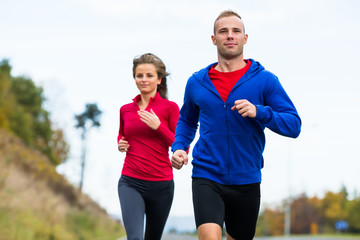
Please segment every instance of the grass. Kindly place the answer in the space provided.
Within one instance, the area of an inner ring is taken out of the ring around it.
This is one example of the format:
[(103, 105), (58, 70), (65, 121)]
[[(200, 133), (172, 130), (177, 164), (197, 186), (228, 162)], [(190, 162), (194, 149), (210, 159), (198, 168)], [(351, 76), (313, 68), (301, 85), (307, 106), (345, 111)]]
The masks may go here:
[(8, 135), (0, 129), (0, 240), (101, 240), (113, 240), (125, 235), (124, 227), (117, 221), (113, 219), (96, 203), (87, 196), (80, 192), (60, 175), (55, 170), (45, 157), (38, 152), (28, 148), (18, 139), (11, 135)]

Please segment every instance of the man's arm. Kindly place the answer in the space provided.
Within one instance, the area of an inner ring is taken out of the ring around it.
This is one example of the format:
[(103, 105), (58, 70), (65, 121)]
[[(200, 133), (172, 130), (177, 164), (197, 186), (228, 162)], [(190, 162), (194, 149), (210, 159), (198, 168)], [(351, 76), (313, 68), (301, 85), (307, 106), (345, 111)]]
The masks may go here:
[(186, 151), (195, 137), (198, 125), (199, 113), (199, 108), (195, 103), (192, 96), (196, 93), (194, 89), (198, 89), (192, 85), (194, 85), (190, 78), (187, 84), (185, 90), (183, 107), (182, 105), (180, 112), (179, 120), (176, 127), (175, 137), (175, 141), (172, 145), (172, 151), (174, 152), (179, 149)]
[(268, 80), (268, 86), (266, 91), (263, 96), (264, 98), (264, 105), (256, 105), (257, 112), (255, 119), (274, 132), (284, 136), (295, 138), (300, 134), (301, 128), (301, 120), (295, 107), (291, 100), (280, 83), (277, 77)]
[(255, 105), (249, 101), (245, 99), (240, 99), (235, 101), (234, 105), (231, 109), (237, 111), (243, 117), (247, 117), (254, 118), (266, 127), (275, 132), (279, 134), (284, 136), (296, 138), (300, 134), (301, 128), (301, 120), (294, 105), (281, 85), (277, 78), (275, 78), (265, 95), (265, 101), (264, 105)]

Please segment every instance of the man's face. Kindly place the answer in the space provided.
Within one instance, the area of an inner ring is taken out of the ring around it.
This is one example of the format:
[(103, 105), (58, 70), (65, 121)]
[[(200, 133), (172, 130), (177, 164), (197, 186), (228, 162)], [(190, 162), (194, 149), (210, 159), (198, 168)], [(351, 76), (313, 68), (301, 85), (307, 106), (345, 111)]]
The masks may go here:
[(220, 58), (228, 59), (232, 59), (243, 55), (243, 48), (244, 44), (246, 44), (248, 36), (244, 31), (244, 26), (242, 20), (235, 16), (230, 16), (228, 17), (224, 17), (219, 19), (215, 24), (215, 32), (212, 38), (213, 44), (217, 46), (219, 57)]

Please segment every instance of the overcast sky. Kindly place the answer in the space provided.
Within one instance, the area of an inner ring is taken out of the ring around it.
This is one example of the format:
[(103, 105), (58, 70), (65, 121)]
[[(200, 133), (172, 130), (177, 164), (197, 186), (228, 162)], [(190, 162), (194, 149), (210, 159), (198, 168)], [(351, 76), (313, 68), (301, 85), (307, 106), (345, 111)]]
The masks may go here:
[[(168, 81), (169, 99), (175, 101), (181, 108), (186, 81), (193, 72), (216, 61), (216, 49), (212, 44), (211, 37), (214, 20), (221, 11), (228, 9), (235, 10), (242, 16), (249, 38), (244, 50), (244, 57), (256, 59), (268, 70), (277, 75), (296, 106), (303, 122), (302, 134), (295, 140), (279, 136), (266, 130), (267, 142), (264, 155), (266, 164), (263, 170), (262, 195), (262, 205), (278, 204), (290, 194), (294, 196), (304, 192), (309, 196), (322, 196), (327, 191), (338, 191), (342, 185), (346, 186), (351, 196), (360, 191), (360, 159), (359, 155), (360, 91), (359, 57), (360, 53), (360, 2), (355, 0), (320, 0), (316, 1), (268, 0), (249, 1), (233, 0), (152, 0), (64, 0), (60, 1), (38, 0), (0, 0), (0, 59), (6, 58), (10, 60), (13, 76), (26, 75), (45, 89), (46, 105), (56, 126), (64, 129), (72, 150), (67, 163), (57, 168), (74, 184), (78, 185), (80, 172), (80, 133), (75, 128), (74, 115), (84, 111), (86, 103), (96, 103), (103, 112), (100, 128), (91, 130), (88, 139), (88, 151), (84, 187), (84, 191), (112, 214), (120, 214), (117, 192), (117, 185), (125, 155), (118, 152), (116, 141), (119, 122), (119, 108), (138, 94), (132, 75), (132, 61), (135, 56), (148, 52), (158, 55), (165, 63), (171, 74)], [(191, 164), (180, 170), (174, 170), (175, 195), (171, 216), (192, 216), (191, 187)]]

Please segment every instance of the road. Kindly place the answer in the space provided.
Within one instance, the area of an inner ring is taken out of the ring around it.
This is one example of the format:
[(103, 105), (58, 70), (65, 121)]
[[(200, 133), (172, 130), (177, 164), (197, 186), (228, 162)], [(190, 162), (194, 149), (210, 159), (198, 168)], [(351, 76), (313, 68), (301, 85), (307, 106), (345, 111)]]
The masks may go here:
[(360, 240), (360, 237), (355, 238), (351, 238), (347, 237), (345, 238), (340, 236), (338, 237), (319, 237), (311, 236), (301, 237), (297, 237), (293, 236), (295, 237), (263, 237), (255, 238), (255, 240)]
[[(197, 240), (197, 237), (195, 237), (187, 235), (171, 234), (165, 234), (164, 236), (163, 234), (162, 240)], [(124, 238), (117, 239), (120, 240), (127, 240), (125, 236)]]
[[(261, 237), (253, 239), (255, 240), (360, 240), (360, 237), (355, 238), (344, 238), (340, 236), (338, 237), (320, 237), (308, 236), (306, 237)], [(197, 240), (197, 237), (187, 235), (167, 234), (163, 236), (162, 240)], [(118, 239), (119, 240), (127, 240), (126, 237)]]

